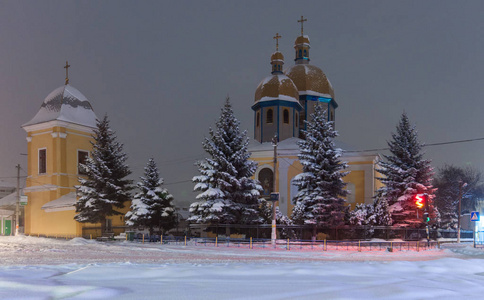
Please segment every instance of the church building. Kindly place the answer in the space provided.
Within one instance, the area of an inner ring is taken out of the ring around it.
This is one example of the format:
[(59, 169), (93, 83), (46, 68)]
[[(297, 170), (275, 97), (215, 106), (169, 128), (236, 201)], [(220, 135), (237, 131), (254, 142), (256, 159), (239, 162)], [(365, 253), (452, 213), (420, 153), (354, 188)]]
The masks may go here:
[[(51, 92), (45, 99), (36, 115), (28, 122), (21, 126), (27, 132), (28, 152), (28, 175), (24, 192), (29, 197), (25, 209), (25, 234), (32, 235), (66, 237), (100, 235), (100, 224), (80, 223), (74, 220), (75, 212), (75, 204), (77, 200), (75, 186), (79, 184), (78, 180), (79, 176), (83, 176), (83, 170), (79, 168), (79, 163), (84, 163), (92, 150), (93, 131), (96, 127), (96, 116), (90, 103), (85, 96), (70, 84), (67, 71), (69, 66), (66, 61), (66, 77), (65, 84)], [(124, 220), (118, 216), (107, 220), (107, 229), (117, 226), (124, 225)]]
[[(308, 36), (303, 34), (303, 23), (308, 20), (301, 18), (301, 35), (296, 38), (294, 47), (295, 51), (295, 64), (284, 70), (284, 57), (278, 48), (280, 35), (276, 33), (276, 51), (271, 56), (271, 75), (262, 80), (255, 92), (255, 101), (252, 107), (254, 114), (254, 141), (250, 144), (251, 159), (259, 163), (255, 176), (263, 186), (265, 198), (269, 196), (271, 192), (280, 192), (278, 207), (282, 213), (290, 216), (293, 208), (292, 199), (298, 192), (297, 187), (292, 183), (295, 176), (303, 172), (302, 166), (298, 159), (299, 149), (297, 142), (303, 137), (302, 132), (306, 126), (304, 121), (309, 119), (314, 110), (315, 105), (323, 105), (327, 112), (327, 120), (336, 122), (336, 110), (338, 106), (332, 85), (322, 70), (318, 67), (310, 64), (310, 41)], [(376, 173), (375, 169), (378, 158), (378, 154), (361, 154), (357, 152), (344, 152), (341, 160), (348, 163), (350, 173), (343, 178), (350, 193), (346, 198), (347, 203), (353, 207), (359, 203), (372, 203), (374, 194), (380, 183), (375, 179)], [(336, 140), (336, 147), (345, 150), (350, 150), (344, 144)]]

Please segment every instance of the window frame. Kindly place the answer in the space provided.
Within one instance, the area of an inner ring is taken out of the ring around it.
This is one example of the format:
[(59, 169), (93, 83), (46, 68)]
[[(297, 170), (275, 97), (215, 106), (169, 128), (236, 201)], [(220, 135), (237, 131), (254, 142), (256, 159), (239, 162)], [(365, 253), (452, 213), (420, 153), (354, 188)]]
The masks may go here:
[(77, 174), (80, 175), (87, 175), (87, 172), (81, 172), (79, 166), (81, 163), (80, 159), (80, 155), (79, 155), (81, 152), (86, 154), (84, 162), (86, 161), (86, 160), (89, 156), (90, 152), (86, 150), (78, 149), (77, 152)]
[[(45, 147), (43, 148), (38, 148), (38, 174), (41, 175), (47, 174), (47, 148)], [(41, 152), (44, 152), (44, 156), (43, 161), (41, 161)], [(43, 162), (43, 169), (41, 166), (41, 162)], [(43, 172), (40, 171), (43, 170)]]
[[(274, 122), (274, 110), (271, 108), (269, 108), (266, 112), (266, 123), (269, 124), (273, 124)], [(269, 116), (269, 112), (270, 114), (270, 119)]]

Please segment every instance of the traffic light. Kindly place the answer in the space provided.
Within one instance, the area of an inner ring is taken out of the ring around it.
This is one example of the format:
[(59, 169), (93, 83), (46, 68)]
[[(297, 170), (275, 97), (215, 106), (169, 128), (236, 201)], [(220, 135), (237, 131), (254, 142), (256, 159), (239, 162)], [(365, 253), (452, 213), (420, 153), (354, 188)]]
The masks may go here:
[(418, 193), (415, 197), (415, 203), (418, 209), (422, 209), (425, 205), (425, 200), (426, 200), (424, 196), (425, 195), (419, 194)]
[(426, 224), (427, 223), (430, 221), (430, 217), (428, 212), (424, 212), (423, 216), (423, 220)]

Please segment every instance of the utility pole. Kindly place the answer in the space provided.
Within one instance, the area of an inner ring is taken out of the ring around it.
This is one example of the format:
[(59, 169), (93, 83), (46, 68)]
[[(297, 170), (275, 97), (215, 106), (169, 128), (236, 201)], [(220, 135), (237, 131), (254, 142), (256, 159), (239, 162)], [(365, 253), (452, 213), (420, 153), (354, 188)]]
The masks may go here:
[(19, 223), (20, 205), (20, 164), (19, 164), (16, 166), (17, 170), (17, 183), (16, 194), (17, 198), (16, 205), (16, 212), (15, 231), (15, 235), (16, 237), (19, 233)]
[[(274, 164), (273, 181), (273, 191), (276, 192), (276, 188), (277, 160), (277, 146), (278, 144), (277, 135), (275, 135), (272, 140), (272, 144), (274, 149), (274, 156), (273, 160)], [(276, 238), (277, 238), (276, 231), (276, 201), (272, 201), (273, 213), (272, 225), (271, 238), (272, 244), (275, 248)]]
[(457, 243), (460, 243), (460, 235), (461, 227), (460, 223), (461, 215), (461, 205), (463, 194), (463, 188), (467, 186), (467, 183), (464, 183), (461, 179), (459, 182), (459, 196), (458, 213), (457, 238)]

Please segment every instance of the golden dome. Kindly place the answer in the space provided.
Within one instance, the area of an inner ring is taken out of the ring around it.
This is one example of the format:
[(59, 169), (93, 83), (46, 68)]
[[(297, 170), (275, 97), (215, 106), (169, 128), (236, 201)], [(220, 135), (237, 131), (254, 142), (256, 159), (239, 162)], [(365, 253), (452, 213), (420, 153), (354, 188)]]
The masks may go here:
[(296, 86), (291, 79), (284, 75), (280, 74), (281, 75), (273, 75), (265, 78), (258, 86), (255, 93), (255, 102), (259, 101), (272, 100), (277, 100), (299, 101), (299, 95)]
[(274, 52), (271, 56), (271, 61), (283, 61), (284, 59), (284, 57), (282, 53), (278, 51), (276, 52)]
[(308, 44), (309, 46), (310, 42), (309, 37), (306, 35), (302, 36), (298, 36), (295, 41), (295, 45), (306, 44)]
[(285, 74), (293, 81), (297, 88), (300, 94), (305, 94), (317, 96), (322, 97), (329, 97), (334, 99), (334, 91), (329, 81), (326, 76), (321, 69), (315, 66), (307, 64), (298, 64), (291, 67), (285, 71)]

